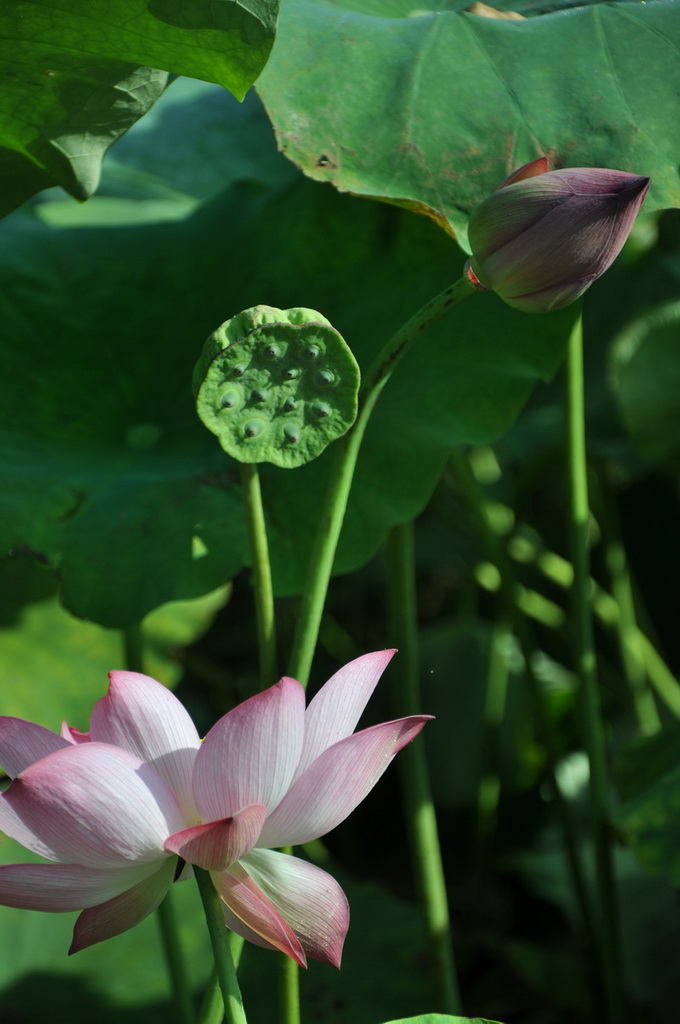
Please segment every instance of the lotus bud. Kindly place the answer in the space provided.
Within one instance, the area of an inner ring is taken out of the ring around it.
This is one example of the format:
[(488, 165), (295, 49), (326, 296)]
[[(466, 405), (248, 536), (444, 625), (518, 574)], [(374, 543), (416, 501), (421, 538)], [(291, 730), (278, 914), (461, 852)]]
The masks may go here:
[(466, 274), (473, 285), (483, 290), (494, 290), (509, 306), (525, 312), (543, 312), (560, 309), (581, 296), (591, 284), (607, 270), (622, 248), (649, 187), (650, 179), (625, 172), (600, 168), (570, 168), (549, 172), (547, 159), (541, 158), (518, 169), (473, 212), (468, 229), (472, 255), (466, 266)]

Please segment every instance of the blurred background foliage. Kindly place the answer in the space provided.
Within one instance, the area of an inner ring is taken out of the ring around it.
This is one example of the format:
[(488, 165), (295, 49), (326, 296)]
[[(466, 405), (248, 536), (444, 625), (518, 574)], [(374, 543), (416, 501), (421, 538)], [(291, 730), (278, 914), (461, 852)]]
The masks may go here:
[[(255, 630), (237, 469), (194, 417), (189, 381), (204, 338), (223, 319), (254, 303), (315, 306), (342, 332), (363, 366), (404, 318), (461, 273), (465, 253), (430, 218), (344, 194), (306, 178), (278, 152), (263, 102), (251, 92), (240, 105), (218, 86), (180, 78), (107, 155), (98, 192), (84, 205), (56, 190), (41, 191), (4, 220), (0, 234), (0, 473), (0, 533), (10, 557), (0, 561), (1, 710), (58, 729), (63, 718), (84, 729), (92, 702), (106, 690), (106, 671), (124, 664), (122, 629), (142, 621), (148, 671), (175, 688), (204, 732), (220, 714), (256, 689)], [(436, 327), (401, 365), (379, 403), (360, 462), (314, 667), (312, 689), (347, 659), (390, 644), (383, 544), (394, 524), (415, 517), (423, 711), (437, 716), (425, 735), (440, 823), (465, 1012), (514, 1024), (585, 1024), (592, 1020), (592, 977), (580, 912), (564, 855), (559, 804), (573, 811), (579, 849), (587, 866), (587, 764), (580, 746), (571, 655), (561, 362), (573, 312), (526, 318), (489, 296), (477, 297)], [(676, 1018), (680, 982), (676, 962), (680, 925), (677, 909), (680, 704), (677, 616), (680, 329), (680, 213), (666, 208), (678, 180), (667, 170), (618, 262), (585, 298), (586, 384), (593, 523), (593, 574), (599, 670), (613, 760), (625, 978), (634, 1024), (671, 1024)], [(369, 1024), (412, 1016), (431, 1005), (426, 950), (404, 842), (396, 771), (314, 855), (328, 858), (348, 894), (353, 916), (341, 975), (315, 963), (302, 980), (305, 1021)], [(0, 908), (0, 1002), (3, 1024), (18, 1024), (68, 1012), (70, 1020), (167, 1020), (169, 996), (153, 922), (67, 960), (72, 915), (36, 915)], [(281, 620), (281, 652), (289, 652), (299, 589), (328, 467), (325, 458), (291, 474), (268, 466), (262, 474)], [(254, 1021), (267, 1019), (276, 959), (247, 947), (241, 964), (245, 1000)], [(182, 929), (197, 993), (206, 980), (209, 954), (192, 886), (177, 886)], [(287, 65), (272, 61), (261, 90), (281, 142), (285, 128), (274, 107), (288, 97), (276, 84)], [(480, 189), (492, 187), (504, 174), (497, 137)], [(389, 675), (371, 707), (372, 721), (389, 716)], [(25, 853), (0, 836), (2, 863), (25, 859)], [(462, 224), (475, 190), (457, 207), (440, 208)], [(313, 175), (350, 188), (325, 164)], [(360, 21), (372, 5), (352, 5)], [(291, 20), (310, 5), (290, 4)]]

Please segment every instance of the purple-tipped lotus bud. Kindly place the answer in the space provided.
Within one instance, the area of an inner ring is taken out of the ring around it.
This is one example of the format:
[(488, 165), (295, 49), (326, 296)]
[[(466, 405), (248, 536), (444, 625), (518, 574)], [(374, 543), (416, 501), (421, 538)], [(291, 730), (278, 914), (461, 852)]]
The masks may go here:
[(526, 312), (544, 312), (561, 308), (578, 298), (611, 265), (623, 246), (649, 186), (650, 178), (614, 170), (598, 168), (571, 168), (547, 172), (547, 159), (541, 158), (518, 169), (472, 213), (468, 231), (472, 255), (466, 266), (467, 277), (475, 286), (496, 292), (508, 305)]

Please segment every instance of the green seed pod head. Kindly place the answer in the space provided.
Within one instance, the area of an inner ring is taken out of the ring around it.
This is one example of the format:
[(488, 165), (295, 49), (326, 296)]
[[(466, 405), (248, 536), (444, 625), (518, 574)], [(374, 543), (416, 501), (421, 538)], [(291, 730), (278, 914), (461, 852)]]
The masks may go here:
[(223, 449), (236, 460), (249, 463), (266, 462), (291, 469), (315, 459), (330, 442), (343, 435), (356, 419), (360, 372), (351, 350), (325, 317), (312, 309), (298, 308), (282, 310), (267, 306), (255, 306), (226, 321), (209, 336), (194, 371), (192, 382), (199, 418), (217, 436)]

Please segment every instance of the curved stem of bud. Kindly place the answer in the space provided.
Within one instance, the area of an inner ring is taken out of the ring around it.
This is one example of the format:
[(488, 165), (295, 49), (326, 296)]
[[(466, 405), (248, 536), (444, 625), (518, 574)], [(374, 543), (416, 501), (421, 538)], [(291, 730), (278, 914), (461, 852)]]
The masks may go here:
[(317, 641), (322, 614), (334, 559), (361, 444), (370, 416), (381, 393), (398, 362), (438, 318), (475, 292), (467, 277), (463, 276), (427, 303), (397, 331), (378, 354), (365, 376), (359, 398), (359, 411), (353, 426), (338, 443), (330, 480), (321, 512), (304, 588), (289, 670), (289, 674), (306, 686)]

